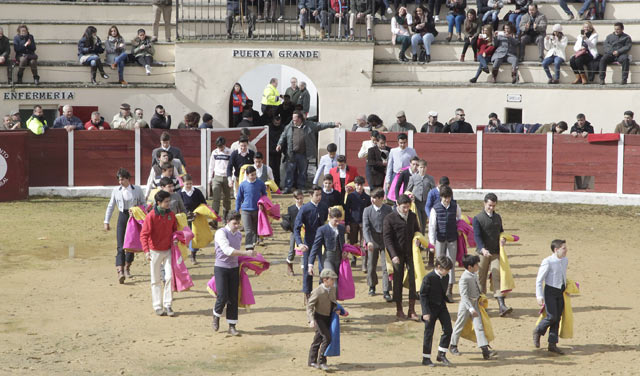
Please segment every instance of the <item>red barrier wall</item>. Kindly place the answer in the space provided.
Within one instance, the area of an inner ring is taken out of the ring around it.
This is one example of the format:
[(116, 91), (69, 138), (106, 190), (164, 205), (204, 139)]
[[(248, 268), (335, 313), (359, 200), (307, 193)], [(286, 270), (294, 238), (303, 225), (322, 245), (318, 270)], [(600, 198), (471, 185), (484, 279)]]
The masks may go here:
[[(225, 138), (227, 147), (230, 147), (233, 143), (239, 139), (241, 128), (231, 128), (229, 129), (213, 129), (211, 133), (211, 152), (216, 148), (216, 139), (221, 136)], [(268, 150), (267, 135), (264, 135), (256, 144), (257, 150), (261, 152), (265, 159), (265, 164), (268, 157)], [(250, 134), (249, 138), (252, 142), (264, 129), (263, 127), (257, 127), (255, 128), (250, 128)], [(207, 158), (211, 157), (209, 155)]]
[(27, 132), (21, 131), (4, 131), (0, 140), (0, 202), (7, 201), (27, 199), (29, 192), (29, 161), (27, 155), (27, 144), (28, 136)]
[(615, 193), (617, 181), (617, 153), (618, 141), (595, 143), (589, 143), (583, 138), (575, 138), (569, 135), (555, 135), (553, 141), (553, 158), (552, 191), (574, 191), (575, 176), (594, 176), (594, 189), (586, 191)]
[(546, 189), (546, 135), (528, 134), (483, 134), (483, 188), (490, 189), (544, 190)]
[[(355, 132), (347, 131), (345, 137), (345, 155), (347, 158), (347, 164), (356, 167), (359, 174), (366, 179), (366, 158), (362, 159), (358, 158), (358, 153), (362, 145), (363, 141), (370, 140), (370, 132)], [(391, 148), (397, 147), (398, 144), (397, 137), (401, 132), (384, 132), (387, 139), (387, 145)], [(319, 154), (322, 155), (326, 154), (326, 146), (320, 148), (321, 149)], [(333, 141), (338, 145), (339, 140)], [(368, 186), (368, 182), (364, 185)]]
[[(185, 160), (186, 168), (187, 172), (193, 177), (194, 184), (198, 185), (201, 184), (200, 175), (200, 142), (201, 132), (198, 130), (179, 130), (176, 129), (168, 131), (171, 136), (171, 145), (180, 149)], [(141, 129), (140, 141), (141, 145), (141, 184), (145, 185), (151, 169), (152, 159), (152, 151), (156, 148), (160, 147), (160, 135), (166, 130), (158, 129)]]
[(624, 163), (623, 184), (623, 193), (628, 194), (640, 194), (640, 135), (625, 135)]
[[(117, 185), (116, 172), (121, 167), (126, 169), (132, 174), (132, 181), (135, 181), (135, 133), (130, 131), (116, 130), (112, 131), (82, 131), (74, 133), (74, 186), (86, 186)], [(148, 175), (141, 179), (146, 182)]]
[(68, 186), (68, 138), (67, 131), (63, 129), (49, 129), (42, 135), (38, 136), (28, 132), (29, 174), (30, 186), (34, 187), (49, 186)]
[(436, 182), (438, 181), (441, 176), (448, 176), (450, 180), (452, 188), (458, 188), (469, 189), (476, 188), (476, 134), (429, 134), (419, 133), (414, 135), (414, 147), (419, 157), (428, 161), (428, 174), (433, 176)]

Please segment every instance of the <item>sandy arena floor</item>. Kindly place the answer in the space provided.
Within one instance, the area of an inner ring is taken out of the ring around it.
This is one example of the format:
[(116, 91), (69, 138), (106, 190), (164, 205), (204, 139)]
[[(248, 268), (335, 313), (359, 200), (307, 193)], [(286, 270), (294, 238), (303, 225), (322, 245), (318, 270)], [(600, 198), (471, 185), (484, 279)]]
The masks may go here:
[[(305, 365), (313, 331), (308, 328), (302, 302), (300, 268), (295, 277), (286, 277), (284, 260), (289, 236), (276, 225), (276, 235), (261, 251), (272, 264), (270, 271), (251, 279), (257, 302), (250, 312), (241, 309), (238, 327), (243, 336), (235, 338), (225, 336), (227, 325), (223, 320), (219, 334), (211, 330), (213, 300), (205, 286), (213, 271), (213, 247), (206, 247), (201, 253), (198, 266), (188, 265), (196, 286), (191, 291), (174, 294), (175, 318), (155, 317), (151, 305), (148, 266), (140, 256), (131, 268), (135, 278), (119, 286), (114, 265), (115, 229), (107, 233), (101, 228), (107, 199), (84, 198), (71, 200), (51, 198), (0, 204), (0, 287), (0, 301), (4, 302), (0, 319), (0, 374), (192, 375), (211, 374), (240, 375), (281, 375), (320, 374)], [(499, 202), (497, 211), (502, 215), (506, 230), (521, 237), (520, 243), (507, 245), (516, 287), (507, 300), (515, 312), (507, 318), (498, 318), (496, 301), (492, 299), (489, 311), (497, 339), (491, 344), (499, 352), (499, 360), (485, 362), (472, 342), (461, 340), (462, 357), (449, 356), (455, 367), (426, 369), (420, 365), (423, 324), (408, 321), (396, 322), (394, 305), (384, 302), (381, 295), (368, 297), (365, 274), (354, 269), (357, 298), (343, 303), (350, 313), (350, 322), (342, 321), (342, 356), (328, 360), (334, 374), (422, 375), (428, 373), (478, 375), (640, 375), (640, 325), (638, 319), (640, 296), (636, 276), (640, 267), (635, 247), (640, 243), (636, 222), (640, 213), (638, 208)], [(573, 298), (576, 337), (559, 342), (568, 355), (557, 357), (533, 348), (530, 335), (539, 312), (535, 299), (535, 277), (540, 261), (549, 254), (549, 242), (555, 238), (567, 238), (569, 250), (569, 277), (580, 282), (582, 293)], [(482, 209), (481, 202), (460, 202), (464, 213), (473, 216)], [(454, 321), (458, 304), (448, 305)], [(288, 206), (290, 198), (276, 200)], [(440, 334), (437, 328), (434, 347)]]

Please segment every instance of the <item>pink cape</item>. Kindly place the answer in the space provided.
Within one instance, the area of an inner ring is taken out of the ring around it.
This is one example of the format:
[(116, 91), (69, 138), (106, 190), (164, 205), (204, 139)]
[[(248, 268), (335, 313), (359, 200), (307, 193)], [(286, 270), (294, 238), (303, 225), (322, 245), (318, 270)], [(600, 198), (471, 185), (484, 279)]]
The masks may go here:
[(272, 227), (270, 223), (269, 217), (276, 219), (280, 219), (280, 205), (272, 203), (268, 196), (264, 195), (258, 201), (258, 219), (257, 232), (259, 236), (272, 236), (273, 232)]
[[(346, 258), (341, 261), (338, 274), (337, 299), (340, 300), (347, 300), (355, 298), (355, 285), (349, 260)], [(359, 256), (364, 255), (360, 247), (348, 244), (344, 244), (343, 251)]]
[(476, 246), (473, 227), (463, 220), (461, 218), (457, 223), (458, 236), (457, 243), (457, 251), (456, 260), (459, 266), (463, 266), (462, 261), (463, 257), (467, 254), (467, 244), (471, 247)]
[[(257, 254), (255, 257), (243, 256), (238, 256), (240, 278), (239, 295), (239, 306), (248, 308), (251, 305), (255, 305), (255, 300), (247, 271), (247, 269), (254, 271), (256, 275), (260, 275), (264, 271), (269, 269), (270, 263), (266, 261), (261, 254)], [(217, 296), (217, 289), (215, 281), (215, 276), (213, 276), (207, 284), (209, 290)]]
[[(387, 195), (387, 198), (392, 201), (396, 201), (397, 198), (395, 194), (395, 189), (399, 179), (400, 173), (409, 168), (409, 166), (407, 166), (400, 169), (393, 179), (393, 180), (390, 186), (389, 191)], [(404, 186), (403, 184), (400, 188), (399, 192), (401, 195), (404, 191)]]
[[(172, 291), (184, 291), (189, 289), (194, 286), (192, 279), (185, 264), (180, 250), (177, 244), (173, 243), (172, 246), (172, 269), (173, 273), (172, 286)], [(172, 239), (181, 242), (186, 245), (192, 240), (194, 235), (187, 225), (182, 231), (173, 232)]]
[[(123, 246), (123, 249), (128, 252), (142, 252), (143, 248), (141, 243), (140, 236), (144, 219), (140, 220), (136, 220), (134, 216), (130, 216), (127, 224)], [(143, 205), (138, 207), (144, 211)]]

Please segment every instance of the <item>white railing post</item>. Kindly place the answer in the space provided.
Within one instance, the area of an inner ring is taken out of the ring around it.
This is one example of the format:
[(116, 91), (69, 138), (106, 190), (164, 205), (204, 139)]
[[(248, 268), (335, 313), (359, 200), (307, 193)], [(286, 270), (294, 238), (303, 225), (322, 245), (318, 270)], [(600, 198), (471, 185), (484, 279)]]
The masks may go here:
[(552, 188), (552, 180), (553, 158), (553, 135), (552, 131), (547, 133), (546, 154), (546, 190), (551, 192)]
[(406, 133), (408, 133), (408, 146), (415, 149), (414, 144), (414, 132), (411, 130), (410, 130)]
[(135, 133), (134, 153), (135, 177), (135, 185), (140, 186), (141, 182), (141, 136), (140, 138), (141, 132), (137, 127), (134, 131)]
[(483, 136), (484, 132), (481, 130), (479, 130), (476, 135), (477, 140), (476, 145), (476, 189), (482, 189), (483, 185)]
[[(207, 180), (208, 180), (207, 175), (207, 159), (208, 161), (207, 154), (207, 132), (202, 132), (201, 130), (200, 135), (200, 154), (201, 163), (200, 161), (201, 172), (200, 170), (201, 178), (201, 187), (206, 191), (208, 191)], [(206, 192), (205, 195), (206, 198)]]
[(66, 133), (68, 134), (68, 186), (73, 188), (74, 184), (74, 131)]
[(617, 194), (623, 194), (623, 190), (624, 168), (624, 139), (625, 135), (620, 133), (620, 138), (618, 142), (618, 147), (617, 170)]

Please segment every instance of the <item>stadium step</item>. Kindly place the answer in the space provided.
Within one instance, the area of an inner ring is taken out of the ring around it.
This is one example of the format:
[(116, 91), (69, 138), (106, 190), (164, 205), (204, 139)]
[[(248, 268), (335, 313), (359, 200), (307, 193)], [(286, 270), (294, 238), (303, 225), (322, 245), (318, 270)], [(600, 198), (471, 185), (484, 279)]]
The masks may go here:
[[(79, 40), (85, 32), (87, 26), (92, 25), (97, 28), (97, 34), (103, 39), (105, 38), (111, 25), (116, 24), (121, 34), (125, 40), (129, 42), (135, 38), (137, 34), (137, 29), (144, 28), (148, 35), (152, 35), (152, 20), (145, 19), (146, 22), (130, 21), (99, 21), (93, 20), (89, 23), (85, 21), (56, 20), (54, 23), (50, 20), (22, 20), (10, 19), (12, 20), (2, 19), (0, 25), (5, 29), (5, 34), (13, 36), (18, 26), (26, 21), (30, 32), (35, 38), (37, 46), (39, 39), (51, 39), (54, 37), (60, 40)], [(161, 23), (159, 32), (161, 41), (164, 41), (164, 25)], [(175, 24), (171, 24), (171, 31), (172, 38), (175, 38)]]
[[(19, 88), (26, 89), (30, 88), (32, 89), (36, 88), (41, 89), (67, 89), (95, 88), (97, 87), (87, 82), (42, 82), (37, 86), (33, 85), (32, 81), (25, 81), (24, 84), (16, 85), (18, 84), (9, 85), (4, 82), (0, 82), (0, 88)], [(154, 89), (175, 89), (175, 84), (169, 83), (139, 83), (131, 82), (125, 87), (128, 89), (143, 89), (147, 90)], [(110, 88), (121, 89), (124, 87), (118, 83), (110, 82), (100, 82), (98, 86), (100, 89), (105, 88)], [(6, 95), (11, 96), (11, 94), (4, 94)]]
[[(432, 61), (457, 61), (462, 53), (464, 43), (458, 42), (435, 41), (431, 46), (431, 57)], [(390, 60), (398, 58), (400, 47), (399, 45), (392, 45), (390, 41), (377, 41), (374, 50), (374, 60)], [(527, 45), (525, 48), (525, 60), (537, 62), (539, 60), (538, 53), (537, 45)], [(640, 41), (633, 43), (630, 55), (640, 57)], [(567, 59), (567, 65), (569, 59), (574, 53), (573, 49), (574, 41), (570, 41), (565, 51)], [(469, 47), (467, 51), (465, 61), (473, 61), (473, 50)], [(603, 50), (603, 43), (599, 43), (598, 48), (601, 53)], [(411, 54), (411, 47), (406, 54), (408, 58)]]
[[(77, 56), (77, 40), (36, 40), (37, 48), (37, 53), (41, 59), (51, 60), (55, 61), (66, 60)], [(154, 43), (155, 54), (153, 58), (159, 61), (175, 61), (175, 43), (159, 42)], [(127, 44), (126, 50), (129, 54), (131, 51), (131, 45), (128, 41)], [(100, 56), (104, 59), (104, 53)]]
[[(39, 61), (38, 68), (38, 72), (41, 82), (45, 83), (64, 82), (90, 82), (90, 67), (82, 65), (76, 60), (70, 61), (45, 61)], [(124, 73), (124, 77), (126, 81), (134, 83), (152, 83), (175, 84), (175, 67), (173, 62), (157, 62), (152, 65), (152, 74), (147, 76), (143, 67), (137, 65), (126, 65)], [(105, 71), (110, 77), (107, 81), (97, 76), (97, 81), (117, 84), (118, 78), (117, 70), (113, 70), (109, 67), (105, 67)], [(32, 82), (32, 77), (30, 69), (26, 68), (24, 75), (24, 82)], [(4, 66), (0, 66), (0, 81), (5, 82), (7, 68)], [(17, 68), (14, 68), (13, 79), (16, 80), (17, 74)]]
[[(402, 63), (396, 60), (375, 60), (373, 70), (373, 83), (385, 83), (429, 82), (446, 84), (451, 83), (464, 83), (471, 85), (468, 80), (474, 76), (479, 64), (471, 62), (439, 61), (426, 64), (414, 63)], [(519, 82), (525, 83), (546, 84), (548, 79), (540, 63), (524, 62), (519, 65)], [(621, 67), (617, 65), (611, 65), (607, 66), (606, 84), (619, 83), (621, 79)], [(574, 80), (575, 76), (568, 65), (564, 64), (561, 68), (560, 83), (569, 84)], [(640, 84), (640, 63), (632, 63), (630, 68), (629, 83)], [(511, 66), (505, 63), (500, 68), (498, 82), (511, 82)], [(478, 81), (479, 83), (488, 82), (489, 76), (483, 72)], [(554, 67), (550, 67), (552, 74)], [(574, 88), (581, 88), (577, 84)], [(595, 83), (599, 82), (597, 77)]]

